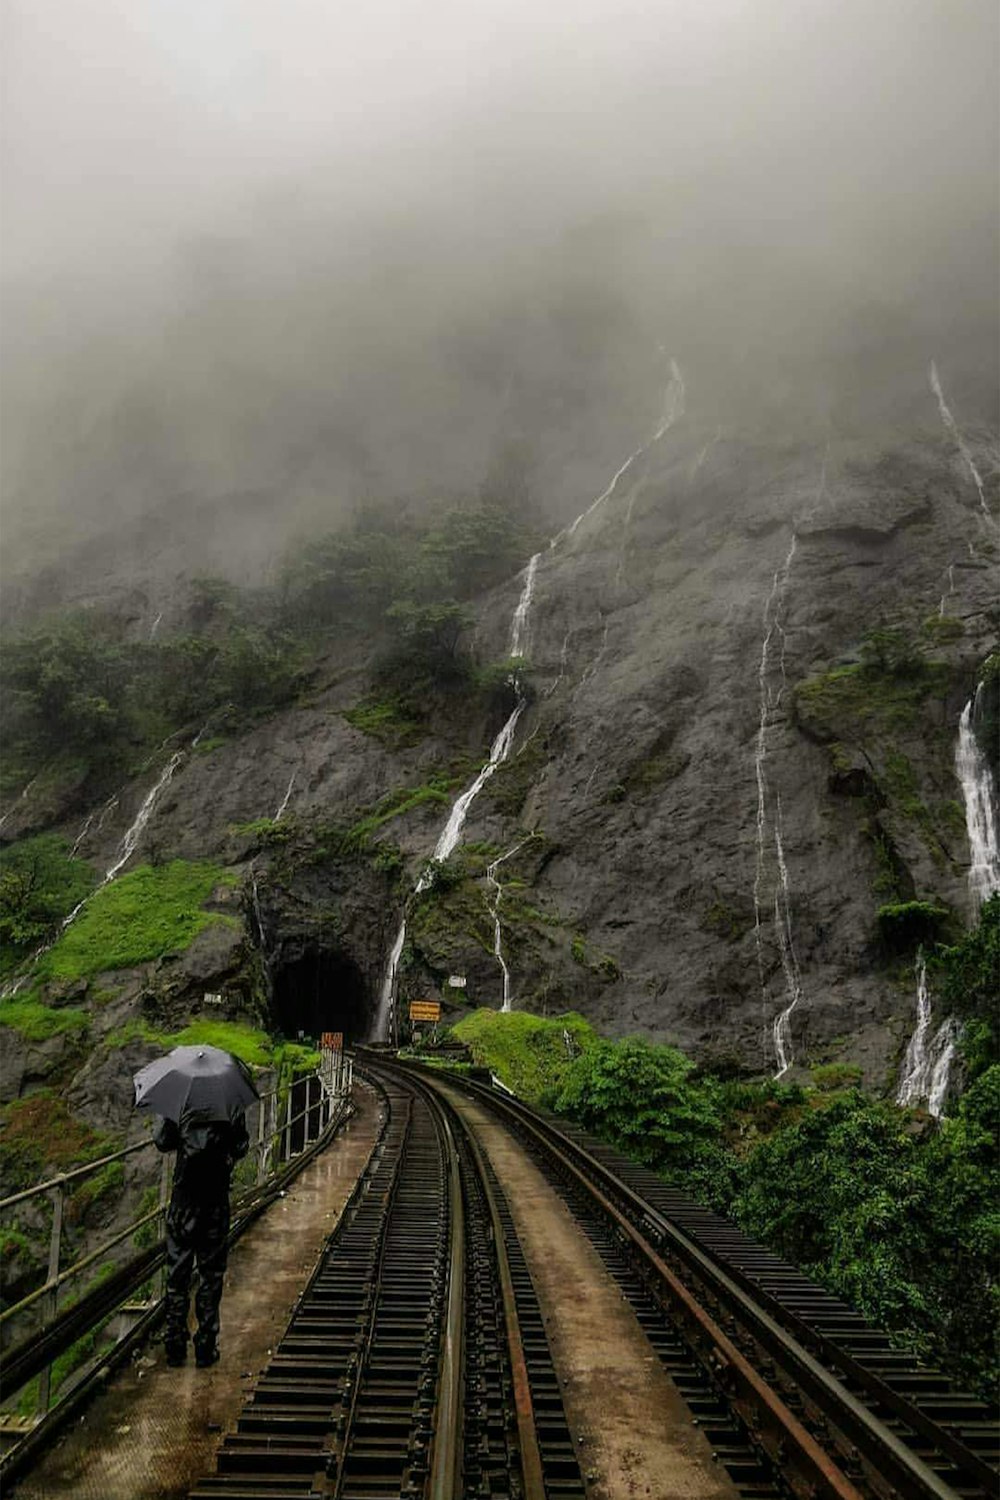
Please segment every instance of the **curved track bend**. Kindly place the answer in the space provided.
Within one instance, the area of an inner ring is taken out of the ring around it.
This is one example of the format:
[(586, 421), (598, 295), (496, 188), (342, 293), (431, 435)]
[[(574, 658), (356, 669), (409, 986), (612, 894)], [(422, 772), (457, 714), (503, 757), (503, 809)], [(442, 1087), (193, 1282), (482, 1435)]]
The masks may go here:
[(890, 1346), (888, 1339), (788, 1265), (602, 1144), (480, 1084), (363, 1052), (361, 1067), (382, 1095), (384, 1117), (377, 1146), (237, 1426), (218, 1451), (217, 1471), (191, 1491), (191, 1500), (425, 1500), (507, 1497), (511, 1500), (583, 1500), (587, 1493), (539, 1303), (507, 1198), (473, 1124), (483, 1105), (517, 1139), (560, 1196), (614, 1281), (738, 1492), (748, 1500), (790, 1496), (813, 1500), (977, 1500), (996, 1491), (996, 1430), (985, 1408)]

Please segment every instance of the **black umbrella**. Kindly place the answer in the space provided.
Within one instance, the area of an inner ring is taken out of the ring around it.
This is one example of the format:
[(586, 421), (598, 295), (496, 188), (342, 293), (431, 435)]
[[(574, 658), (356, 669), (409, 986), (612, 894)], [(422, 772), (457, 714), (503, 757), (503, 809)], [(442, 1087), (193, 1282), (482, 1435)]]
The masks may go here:
[(165, 1057), (154, 1060), (134, 1075), (135, 1103), (137, 1107), (148, 1107), (164, 1117), (179, 1122), (183, 1114), (194, 1113), (204, 1120), (229, 1120), (237, 1112), (259, 1098), (248, 1069), (242, 1062), (224, 1050), (206, 1044), (177, 1046)]

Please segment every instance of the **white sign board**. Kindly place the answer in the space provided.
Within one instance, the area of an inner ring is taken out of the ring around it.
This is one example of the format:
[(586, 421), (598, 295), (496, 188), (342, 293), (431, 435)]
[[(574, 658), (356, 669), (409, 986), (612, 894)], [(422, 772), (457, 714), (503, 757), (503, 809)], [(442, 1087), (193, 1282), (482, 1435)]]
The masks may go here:
[(467, 983), (466, 976), (453, 975), (448, 978), (448, 985), (451, 987), (464, 989)]

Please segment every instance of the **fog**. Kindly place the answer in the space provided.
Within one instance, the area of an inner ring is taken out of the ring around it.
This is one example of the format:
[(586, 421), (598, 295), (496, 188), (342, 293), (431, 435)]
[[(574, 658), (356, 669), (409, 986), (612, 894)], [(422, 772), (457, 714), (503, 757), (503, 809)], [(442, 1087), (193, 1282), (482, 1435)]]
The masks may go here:
[(934, 356), (971, 422), (995, 417), (998, 154), (996, 124), (998, 17), (992, 0), (494, 0), (331, 6), (327, 0), (5, 0), (3, 32), (3, 540), (8, 571), (166, 507), (207, 516), (231, 495), (252, 495), (262, 557), (285, 532), (334, 522), (368, 499), (471, 491), (511, 437), (531, 446), (540, 501), (554, 521), (575, 512), (613, 454), (629, 450), (656, 413), (667, 358), (683, 365), (693, 420), (798, 437), (910, 420)]

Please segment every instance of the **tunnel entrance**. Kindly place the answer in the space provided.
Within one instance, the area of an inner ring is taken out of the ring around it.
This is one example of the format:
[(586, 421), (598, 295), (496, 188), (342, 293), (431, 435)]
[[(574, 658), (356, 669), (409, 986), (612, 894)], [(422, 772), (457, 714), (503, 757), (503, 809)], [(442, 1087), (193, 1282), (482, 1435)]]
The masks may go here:
[(311, 948), (293, 961), (275, 963), (272, 972), (273, 989), (272, 1012), (274, 1024), (289, 1038), (296, 1039), (300, 1031), (317, 1046), (323, 1032), (343, 1032), (345, 1045), (364, 1040), (370, 1025), (372, 1008), (364, 978), (357, 964), (342, 952)]

